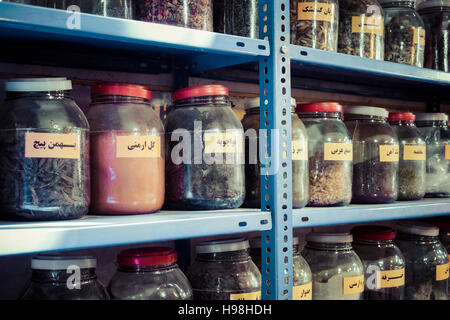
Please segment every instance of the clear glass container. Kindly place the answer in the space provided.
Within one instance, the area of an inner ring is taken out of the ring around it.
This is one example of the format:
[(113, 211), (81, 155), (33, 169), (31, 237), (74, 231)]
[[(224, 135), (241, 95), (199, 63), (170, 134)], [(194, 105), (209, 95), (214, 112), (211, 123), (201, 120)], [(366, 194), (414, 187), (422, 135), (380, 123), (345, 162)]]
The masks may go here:
[(338, 48), (338, 52), (363, 57), (380, 60), (384, 60), (384, 11), (376, 0), (343, 0), (339, 2), (339, 25)]
[(306, 245), (301, 253), (307, 262), (311, 269), (313, 278), (313, 285), (312, 290), (313, 296), (313, 300), (362, 300), (364, 288), (364, 268), (360, 259), (353, 249), (352, 244), (353, 239), (351, 233), (333, 233), (311, 232), (306, 237)]
[[(447, 218), (447, 220), (443, 222), (438, 225), (439, 227), (440, 233), (439, 238), (441, 242), (447, 251), (448, 255), (449, 263), (450, 266), (450, 219)], [(449, 300), (450, 298), (450, 279), (448, 284), (449, 288)]]
[(417, 5), (417, 10), (424, 22), (426, 31), (426, 41), (425, 48), (424, 67), (434, 69), (450, 72), (450, 0), (430, 0), (424, 1)]
[(424, 22), (415, 9), (415, 0), (379, 0), (380, 3), (385, 13), (385, 50), (384, 59), (388, 61), (421, 67), (423, 67), (425, 48), (425, 43), (426, 35)]
[(242, 205), (245, 195), (244, 148), (243, 149), (244, 133), (240, 120), (230, 107), (228, 97), (228, 89), (220, 85), (205, 85), (180, 89), (173, 94), (174, 108), (168, 115), (165, 123), (166, 139), (166, 205), (171, 208), (178, 209), (219, 209), (236, 208)]
[(352, 194), (352, 142), (351, 137), (342, 119), (342, 107), (339, 103), (327, 102), (325, 103), (297, 104), (296, 112), (306, 127), (308, 138), (309, 189), (309, 206), (341, 206), (350, 204)]
[(389, 123), (396, 134), (398, 138), (400, 147), (399, 158), (398, 185), (398, 200), (419, 200), (424, 197), (426, 190), (426, 144), (419, 130), (414, 123), (416, 116), (408, 112), (394, 112), (389, 114)]
[(336, 52), (338, 44), (339, 5), (338, 0), (290, 0), (290, 7), (291, 41), (292, 44), (330, 51)]
[(365, 272), (365, 281), (364, 300), (404, 300), (405, 271), (405, 260), (400, 250), (394, 242), (395, 234), (394, 230), (388, 227), (380, 226), (368, 225), (355, 227), (351, 231), (354, 238), (353, 246), (355, 251), (363, 263)]
[(249, 241), (239, 238), (237, 239), (231, 239), (202, 242), (196, 245), (196, 257), (194, 262), (188, 270), (187, 275), (192, 285), (194, 294), (194, 300), (261, 300), (261, 274), (257, 267), (249, 255)]
[[(246, 110), (246, 114), (242, 120), (243, 127), (246, 134), (245, 139), (245, 157), (246, 161), (245, 172), (246, 197), (243, 205), (247, 207), (260, 208), (261, 204), (260, 194), (261, 194), (261, 183), (259, 152), (260, 104), (260, 98), (255, 98), (248, 101), (245, 106)], [(306, 129), (303, 123), (298, 117), (295, 112), (296, 100), (291, 98), (291, 106), (292, 110), (291, 123), (292, 138), (291, 142), (292, 146), (292, 186), (293, 208), (301, 208), (307, 205), (309, 193), (308, 185), (309, 181), (307, 148), (308, 144)]]
[[(305, 259), (300, 255), (299, 245), (299, 241), (298, 237), (294, 237), (293, 240), (293, 293), (292, 300), (312, 300), (312, 275), (311, 270)], [(261, 271), (261, 237), (258, 237), (250, 239), (250, 255), (260, 271)]]
[(90, 201), (89, 136), (89, 125), (83, 113), (70, 95), (71, 81), (64, 78), (37, 78), (35, 79), (11, 79), (6, 84), (6, 100), (0, 111), (0, 191), (0, 206), (2, 218), (18, 220), (59, 220), (80, 218), (88, 212)]
[(448, 300), (448, 291), (449, 263), (447, 251), (439, 240), (439, 229), (430, 224), (413, 221), (400, 222), (397, 226), (397, 235), (396, 242), (402, 253), (405, 258), (406, 266), (405, 300)]
[(96, 274), (96, 265), (97, 261), (93, 256), (67, 255), (62, 256), (50, 254), (43, 254), (32, 258), (31, 264), (32, 274), (31, 281), (27, 289), (21, 299), (24, 300), (104, 300), (109, 298), (104, 287), (98, 280)]
[(87, 0), (48, 0), (46, 5), (50, 8), (60, 9), (65, 10), (73, 10), (84, 13), (92, 13), (92, 5), (97, 1)]
[(20, 4), (24, 4), (37, 6), (41, 6), (46, 7), (47, 5), (47, 0), (2, 0), (6, 2), (11, 2)]
[(192, 288), (187, 278), (177, 265), (177, 255), (176, 251), (170, 248), (162, 247), (146, 247), (125, 250), (119, 253), (117, 260), (118, 268), (108, 286), (108, 291), (112, 299), (121, 300), (192, 300)]
[(445, 113), (416, 113), (416, 125), (420, 131), (426, 143), (426, 193), (425, 197), (450, 197), (450, 147), (448, 143), (450, 139), (447, 125), (448, 117)]
[(214, 32), (222, 33), (258, 39), (259, 38), (258, 7), (258, 0), (214, 0), (213, 4), (214, 12)]
[(183, 27), (209, 31), (213, 31), (213, 0), (182, 0), (184, 1), (154, 0), (150, 1), (144, 0), (135, 0), (136, 10), (136, 20), (140, 20), (150, 22), (166, 24)]
[(397, 136), (387, 121), (389, 112), (386, 109), (373, 107), (346, 107), (344, 114), (344, 121), (352, 137), (353, 145), (353, 194), (352, 203), (390, 203), (395, 201), (398, 196), (399, 145)]
[(134, 5), (133, 0), (93, 0), (91, 6), (92, 6), (91, 13), (94, 14), (109, 17), (128, 19), (133, 19), (134, 15)]
[(96, 214), (135, 214), (155, 212), (161, 208), (164, 202), (165, 185), (164, 128), (158, 115), (154, 112), (149, 103), (151, 92), (144, 87), (136, 85), (117, 83), (105, 83), (96, 85), (91, 88), (92, 102), (86, 115), (91, 128), (90, 134), (91, 150), (91, 184), (92, 188), (91, 211)]

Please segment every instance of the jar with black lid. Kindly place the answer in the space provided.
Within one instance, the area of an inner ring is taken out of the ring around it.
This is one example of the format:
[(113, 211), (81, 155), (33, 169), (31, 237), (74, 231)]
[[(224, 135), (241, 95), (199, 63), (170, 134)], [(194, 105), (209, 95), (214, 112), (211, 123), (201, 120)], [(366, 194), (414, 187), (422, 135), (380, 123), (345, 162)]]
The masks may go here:
[(353, 246), (355, 251), (363, 263), (365, 272), (365, 281), (364, 300), (404, 300), (405, 271), (405, 260), (400, 250), (394, 242), (395, 235), (395, 231), (388, 227), (371, 225), (354, 227), (351, 231), (354, 238)]
[(178, 90), (173, 94), (174, 110), (169, 113), (165, 122), (166, 142), (166, 204), (169, 208), (198, 210), (207, 209), (227, 209), (236, 208), (242, 205), (245, 195), (244, 150), (243, 151), (244, 132), (240, 120), (230, 107), (227, 88), (221, 85), (203, 85)]
[(362, 106), (357, 106), (353, 107), (346, 107), (344, 114), (344, 121), (352, 137), (353, 145), (353, 192), (352, 203), (391, 203), (398, 199), (398, 177), (399, 155), (399, 145), (397, 136), (387, 121), (388, 115), (388, 111), (382, 108)]
[(32, 276), (30, 285), (21, 299), (26, 300), (102, 300), (109, 298), (102, 284), (97, 280), (96, 271), (96, 267), (97, 261), (94, 257), (86, 255), (63, 255), (43, 254), (32, 258), (31, 264)]
[(109, 283), (108, 290), (112, 299), (127, 300), (192, 300), (192, 289), (187, 278), (177, 265), (177, 253), (174, 249), (163, 247), (145, 247), (125, 250), (119, 253), (117, 260), (118, 268), (115, 274)]
[(219, 240), (202, 242), (196, 245), (196, 257), (194, 262), (188, 270), (187, 275), (192, 285), (194, 294), (194, 300), (261, 300), (261, 274), (257, 267), (249, 255), (249, 241), (240, 238), (234, 239)]
[(414, 221), (401, 222), (397, 226), (397, 235), (396, 242), (402, 253), (405, 259), (406, 265), (405, 299), (408, 300), (448, 300), (448, 294), (449, 261), (447, 251), (439, 240), (439, 228), (430, 224)]

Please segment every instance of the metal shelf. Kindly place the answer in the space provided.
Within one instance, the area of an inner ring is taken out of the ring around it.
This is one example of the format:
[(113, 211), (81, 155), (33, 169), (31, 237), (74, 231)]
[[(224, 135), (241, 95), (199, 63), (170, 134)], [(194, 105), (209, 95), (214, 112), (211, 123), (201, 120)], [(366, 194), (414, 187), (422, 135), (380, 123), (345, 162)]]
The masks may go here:
[(421, 218), (450, 214), (450, 199), (423, 199), (425, 200), (415, 201), (396, 202), (392, 204), (368, 205), (352, 205), (344, 207), (330, 207), (324, 208), (314, 207), (309, 207), (293, 210), (293, 228), (326, 226), (333, 225), (360, 223), (393, 220)]
[(77, 220), (42, 222), (0, 222), (0, 256), (30, 253), (79, 249), (93, 247), (109, 246), (200, 237), (268, 230), (272, 228), (270, 212), (262, 212), (258, 209), (235, 209), (234, 210), (200, 211), (163, 211), (153, 214), (126, 216), (86, 216), (81, 219)]

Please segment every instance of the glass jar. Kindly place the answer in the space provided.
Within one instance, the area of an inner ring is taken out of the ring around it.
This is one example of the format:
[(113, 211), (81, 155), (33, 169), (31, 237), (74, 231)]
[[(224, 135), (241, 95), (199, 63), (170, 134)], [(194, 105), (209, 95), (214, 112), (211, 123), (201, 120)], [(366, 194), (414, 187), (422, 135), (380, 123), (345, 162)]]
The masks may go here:
[(87, 114), (91, 129), (90, 135), (91, 149), (91, 180), (92, 190), (91, 211), (96, 214), (135, 214), (155, 212), (161, 208), (164, 202), (165, 167), (164, 146), (164, 130), (161, 120), (151, 107), (149, 103), (151, 92), (142, 86), (118, 83), (105, 83), (96, 85), (91, 88), (92, 101)]
[[(261, 183), (259, 153), (260, 103), (260, 97), (249, 100), (245, 105), (246, 113), (242, 121), (243, 128), (246, 134), (245, 139), (245, 157), (246, 161), (245, 170), (245, 174), (246, 196), (244, 205), (247, 207), (260, 208), (261, 204), (260, 196), (261, 192)], [(292, 98), (291, 103), (292, 114), (291, 118), (292, 144), (292, 186), (293, 208), (301, 208), (307, 205), (308, 199), (308, 183), (309, 179), (308, 168), (308, 157), (307, 153), (308, 145), (306, 129), (303, 123), (295, 113), (296, 100)]]
[(187, 273), (188, 277), (192, 284), (194, 295), (194, 300), (261, 300), (261, 274), (257, 267), (249, 255), (249, 241), (239, 238), (237, 239), (231, 239), (202, 242), (196, 245), (196, 257), (194, 262), (189, 269)]
[(350, 204), (352, 194), (352, 142), (351, 137), (345, 125), (342, 120), (342, 107), (339, 103), (325, 102), (323, 103), (297, 104), (296, 111), (306, 128), (308, 137), (309, 190), (309, 206), (341, 206)]
[(416, 113), (416, 125), (419, 129), (426, 143), (426, 193), (425, 197), (450, 197), (450, 147), (448, 143), (450, 139), (447, 125), (448, 117), (445, 113)]
[(291, 44), (336, 52), (338, 43), (339, 6), (338, 0), (290, 0)]
[(397, 236), (396, 243), (405, 257), (406, 267), (405, 300), (448, 300), (448, 291), (449, 263), (447, 251), (439, 240), (439, 229), (431, 224), (423, 223), (412, 221), (408, 221), (397, 224)]
[(96, 265), (97, 261), (94, 257), (85, 255), (67, 255), (61, 256), (49, 254), (43, 254), (32, 258), (31, 264), (32, 274), (31, 281), (25, 293), (21, 298), (23, 300), (104, 300), (109, 298), (102, 284), (97, 280), (96, 271)]
[(351, 233), (331, 233), (314, 232), (307, 234), (306, 239), (307, 243), (302, 252), (303, 257), (304, 257), (311, 269), (313, 278), (313, 286), (312, 290), (313, 296), (313, 300), (361, 300), (363, 296), (364, 286), (364, 267), (359, 257), (352, 248), (352, 243), (353, 239)]
[(10, 2), (22, 4), (32, 5), (37, 6), (41, 6), (46, 7), (47, 5), (47, 0), (3, 0), (6, 2)]
[(109, 17), (128, 19), (133, 19), (134, 15), (134, 5), (133, 0), (94, 0), (90, 2), (92, 7), (91, 12), (93, 14)]
[(72, 87), (71, 81), (64, 78), (37, 78), (35, 79), (11, 79), (5, 84), (6, 100), (0, 112), (0, 186), (0, 206), (2, 218), (18, 220), (59, 220), (80, 218), (88, 212), (90, 202), (89, 153), (89, 125), (83, 113), (69, 94)]
[(419, 67), (423, 67), (423, 63), (425, 50), (425, 41), (426, 35), (424, 22), (414, 8), (415, 4), (415, 0), (378, 0), (385, 12), (385, 50), (384, 59), (388, 61), (410, 65)]
[(363, 263), (365, 272), (365, 281), (364, 300), (404, 300), (405, 271), (405, 260), (400, 250), (394, 242), (395, 234), (394, 230), (388, 227), (371, 225), (354, 227), (351, 232), (354, 238), (353, 246), (355, 251)]
[[(293, 293), (292, 300), (312, 300), (312, 274), (309, 266), (304, 258), (300, 254), (299, 245), (299, 241), (298, 237), (294, 237), (293, 240)], [(260, 271), (261, 271), (261, 237), (258, 237), (250, 239), (250, 255)]]
[(426, 37), (424, 65), (427, 68), (441, 70), (446, 72), (450, 72), (450, 0), (429, 0), (427, 1), (423, 1), (417, 6), (417, 10), (424, 21), (427, 37)]
[(399, 158), (398, 183), (398, 200), (418, 200), (424, 197), (426, 189), (426, 144), (419, 130), (414, 123), (416, 117), (413, 113), (405, 112), (391, 112), (388, 119), (391, 126), (398, 138), (400, 147)]
[(192, 300), (192, 289), (187, 278), (179, 268), (177, 264), (177, 252), (171, 248), (161, 247), (145, 247), (125, 250), (119, 253), (117, 258), (118, 268), (110, 282), (108, 287), (108, 291), (112, 299), (127, 300)]
[(165, 123), (166, 129), (166, 201), (167, 206), (176, 209), (223, 209), (236, 208), (242, 205), (245, 195), (245, 180), (243, 150), (244, 133), (240, 120), (230, 107), (228, 97), (228, 89), (220, 85), (206, 85), (186, 88), (176, 91), (173, 96), (174, 108), (168, 115)]
[[(439, 238), (441, 242), (447, 251), (448, 255), (449, 263), (449, 268), (450, 266), (450, 221), (448, 218), (447, 220), (443, 222), (438, 224), (440, 232)], [(450, 298), (450, 280), (448, 281), (449, 293), (449, 300)]]
[(47, 7), (52, 8), (66, 10), (73, 10), (84, 13), (92, 13), (92, 8), (93, 2), (97, 2), (96, 1), (86, 0), (48, 0), (47, 3)]
[(382, 108), (357, 106), (354, 107), (347, 107), (344, 114), (344, 121), (349, 131), (352, 135), (353, 147), (353, 194), (352, 203), (390, 203), (395, 201), (398, 196), (399, 143), (397, 136), (387, 121), (388, 111)]
[(228, 34), (258, 39), (259, 38), (258, 9), (258, 0), (214, 0), (213, 5), (214, 12), (213, 16), (214, 18), (214, 32), (218, 32)]
[(136, 20), (140, 20), (148, 22), (160, 23), (189, 28), (209, 31), (213, 31), (213, 0), (186, 0), (182, 1), (160, 0), (154, 0), (150, 1), (144, 0), (135, 0), (136, 10)]
[(343, 0), (339, 2), (339, 25), (338, 52), (363, 57), (380, 60), (384, 60), (384, 13), (377, 0)]

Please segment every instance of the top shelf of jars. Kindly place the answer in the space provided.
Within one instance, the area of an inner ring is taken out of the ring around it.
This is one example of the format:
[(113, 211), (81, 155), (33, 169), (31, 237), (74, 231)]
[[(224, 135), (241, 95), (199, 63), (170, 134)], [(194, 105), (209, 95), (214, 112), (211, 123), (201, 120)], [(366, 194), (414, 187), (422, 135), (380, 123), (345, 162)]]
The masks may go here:
[(131, 20), (35, 6), (4, 2), (0, 2), (0, 37), (1, 59), (10, 62), (36, 64), (40, 63), (70, 67), (87, 68), (154, 73), (166, 73), (171, 71), (172, 66), (193, 72), (213, 69), (257, 61), (259, 56), (267, 56), (271, 53), (268, 41), (162, 24)]

